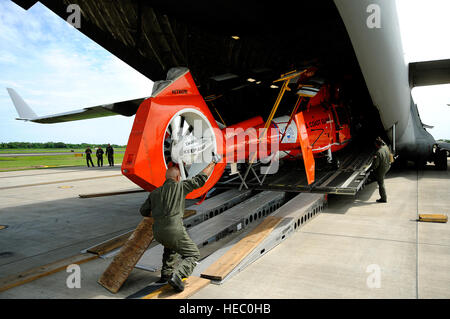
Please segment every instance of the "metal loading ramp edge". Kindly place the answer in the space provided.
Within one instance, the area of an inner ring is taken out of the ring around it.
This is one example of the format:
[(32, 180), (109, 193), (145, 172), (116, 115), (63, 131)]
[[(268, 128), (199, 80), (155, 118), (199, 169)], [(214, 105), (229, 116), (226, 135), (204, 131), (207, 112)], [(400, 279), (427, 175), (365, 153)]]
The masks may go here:
[[(262, 219), (263, 216), (268, 215), (275, 211), (277, 207), (281, 206), (284, 200), (285, 194), (281, 192), (264, 191), (225, 211), (221, 214), (211, 219), (206, 220), (202, 223), (188, 229), (188, 233), (193, 241), (200, 249), (209, 244), (227, 236), (232, 233), (246, 228)], [(159, 244), (146, 251), (138, 262), (135, 267), (143, 270), (154, 271), (161, 269), (163, 249), (162, 245)]]
[(198, 205), (192, 205), (186, 208), (186, 210), (192, 210), (196, 212), (196, 214), (185, 219), (184, 224), (186, 228), (190, 228), (199, 224), (222, 213), (228, 209), (240, 203), (250, 197), (252, 191), (248, 190), (240, 191), (236, 189), (231, 189), (220, 194), (207, 199), (202, 203)]
[(210, 266), (201, 273), (201, 277), (209, 279), (215, 284), (221, 284), (244, 269), (290, 236), (294, 231), (299, 229), (313, 218), (323, 211), (326, 206), (326, 198), (324, 194), (301, 193), (292, 199), (272, 214), (272, 218), (280, 218), (280, 220), (274, 228), (267, 234), (263, 240), (249, 250), (241, 253), (242, 257), (240, 261), (226, 271), (219, 273), (212, 273), (216, 270), (222, 268), (219, 264), (226, 264), (228, 257), (234, 255), (233, 248), (238, 247), (238, 243), (245, 240), (251, 234), (245, 234), (237, 240), (234, 245), (217, 251), (202, 262), (202, 268), (210, 262)]

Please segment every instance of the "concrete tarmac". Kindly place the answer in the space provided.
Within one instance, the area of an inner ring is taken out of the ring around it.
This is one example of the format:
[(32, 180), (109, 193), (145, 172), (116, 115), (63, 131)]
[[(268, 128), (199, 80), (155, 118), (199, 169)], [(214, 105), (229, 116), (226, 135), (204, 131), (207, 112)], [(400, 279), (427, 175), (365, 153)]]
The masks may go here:
[(328, 208), (277, 247), (222, 285), (209, 285), (193, 296), (195, 298), (378, 298), (450, 298), (450, 223), (420, 223), (416, 221), (420, 213), (450, 214), (450, 172), (436, 171), (431, 165), (420, 171), (410, 170), (389, 172), (385, 181), (388, 197), (388, 203), (375, 203), (379, 197), (377, 183), (371, 183), (354, 198), (330, 196)]
[(122, 175), (119, 166), (111, 167), (107, 166), (98, 168), (77, 167), (4, 172), (0, 172), (0, 224), (9, 226), (0, 232), (0, 278), (74, 255), (94, 244), (133, 229), (142, 220), (137, 210), (146, 197), (146, 193), (140, 193), (105, 197), (82, 199), (77, 196), (80, 194), (127, 190), (139, 188)]
[[(413, 169), (389, 172), (385, 182), (388, 195), (388, 204), (379, 204), (374, 201), (379, 197), (376, 183), (369, 184), (355, 197), (329, 196), (329, 207), (286, 240), (238, 274), (219, 286), (210, 285), (197, 292), (192, 298), (394, 298), (450, 298), (450, 224), (416, 222), (419, 213), (437, 213), (450, 215), (450, 172), (435, 171), (431, 165), (420, 171)], [(119, 167), (87, 168), (66, 168), (0, 173), (0, 225), (9, 225), (0, 231), (0, 278), (77, 254), (83, 249), (136, 227), (142, 218), (137, 211), (147, 195), (142, 193), (83, 199), (77, 198), (79, 194), (136, 189), (136, 185), (121, 176)], [(118, 294), (111, 294), (96, 282), (112, 260), (97, 259), (81, 265), (81, 288), (68, 288), (66, 284), (69, 273), (62, 271), (0, 293), (0, 298), (124, 298), (158, 279), (159, 273), (135, 269)], [(53, 182), (45, 185), (34, 185), (40, 182)]]

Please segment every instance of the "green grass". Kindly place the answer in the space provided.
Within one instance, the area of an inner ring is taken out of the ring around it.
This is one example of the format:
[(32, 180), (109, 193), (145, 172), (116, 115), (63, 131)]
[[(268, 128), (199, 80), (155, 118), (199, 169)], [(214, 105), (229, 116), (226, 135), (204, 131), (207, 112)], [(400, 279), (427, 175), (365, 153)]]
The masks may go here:
[[(11, 170), (16, 170), (36, 168), (61, 167), (64, 166), (86, 166), (86, 161), (85, 156), (81, 157), (77, 157), (72, 153), (68, 152), (70, 154), (66, 155), (32, 156), (0, 157), (0, 171)], [(124, 153), (114, 153), (114, 163), (117, 165), (122, 163)], [(108, 167), (107, 157), (103, 156), (103, 165)], [(97, 165), (97, 159), (95, 155), (91, 157), (95, 166)]]
[[(59, 153), (63, 152), (72, 153), (70, 149), (66, 148), (62, 148), (60, 149), (57, 148), (53, 149), (0, 149), (0, 154), (11, 154), (32, 153)], [(85, 149), (73, 149), (75, 154), (76, 153), (84, 153)], [(126, 148), (115, 148), (114, 151), (117, 152), (124, 152)], [(90, 148), (93, 150), (94, 152), (94, 148)]]

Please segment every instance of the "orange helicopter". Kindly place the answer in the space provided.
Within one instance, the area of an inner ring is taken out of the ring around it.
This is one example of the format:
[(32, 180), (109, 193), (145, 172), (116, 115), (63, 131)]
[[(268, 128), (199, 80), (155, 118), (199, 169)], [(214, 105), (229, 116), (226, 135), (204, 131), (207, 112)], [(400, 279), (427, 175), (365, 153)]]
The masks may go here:
[[(260, 115), (242, 122), (226, 127), (214, 119), (204, 99), (200, 94), (188, 69), (184, 68), (174, 68), (168, 71), (167, 80), (155, 82), (152, 96), (144, 101), (137, 111), (122, 165), (122, 173), (132, 181), (146, 190), (151, 191), (164, 183), (166, 169), (172, 165), (179, 165), (182, 179), (192, 178), (210, 163), (213, 155), (217, 154), (220, 159), (204, 186), (188, 194), (187, 198), (197, 198), (205, 194), (219, 181), (228, 163), (264, 161), (276, 161), (281, 158), (303, 158), (309, 185), (314, 181), (315, 158), (324, 156), (331, 162), (333, 153), (345, 147), (351, 141), (350, 118), (344, 105), (331, 102), (338, 100), (339, 89), (312, 78), (316, 69), (309, 68), (299, 72), (290, 72), (274, 82), (283, 82), (282, 87), (268, 120), (265, 123)], [(298, 96), (291, 115), (274, 117), (284, 93), (293, 89)]]

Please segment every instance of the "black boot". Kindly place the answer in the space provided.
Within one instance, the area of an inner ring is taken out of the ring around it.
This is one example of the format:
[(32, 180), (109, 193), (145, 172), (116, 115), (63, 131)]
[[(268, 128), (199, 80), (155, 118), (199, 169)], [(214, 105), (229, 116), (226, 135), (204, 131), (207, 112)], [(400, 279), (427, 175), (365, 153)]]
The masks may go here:
[(183, 282), (179, 276), (175, 274), (173, 274), (171, 278), (168, 281), (169, 284), (173, 287), (175, 291), (180, 292), (182, 292), (183, 291), (185, 287)]
[(171, 277), (171, 275), (161, 275), (161, 278), (157, 281), (155, 282), (158, 283), (167, 283), (168, 281)]

